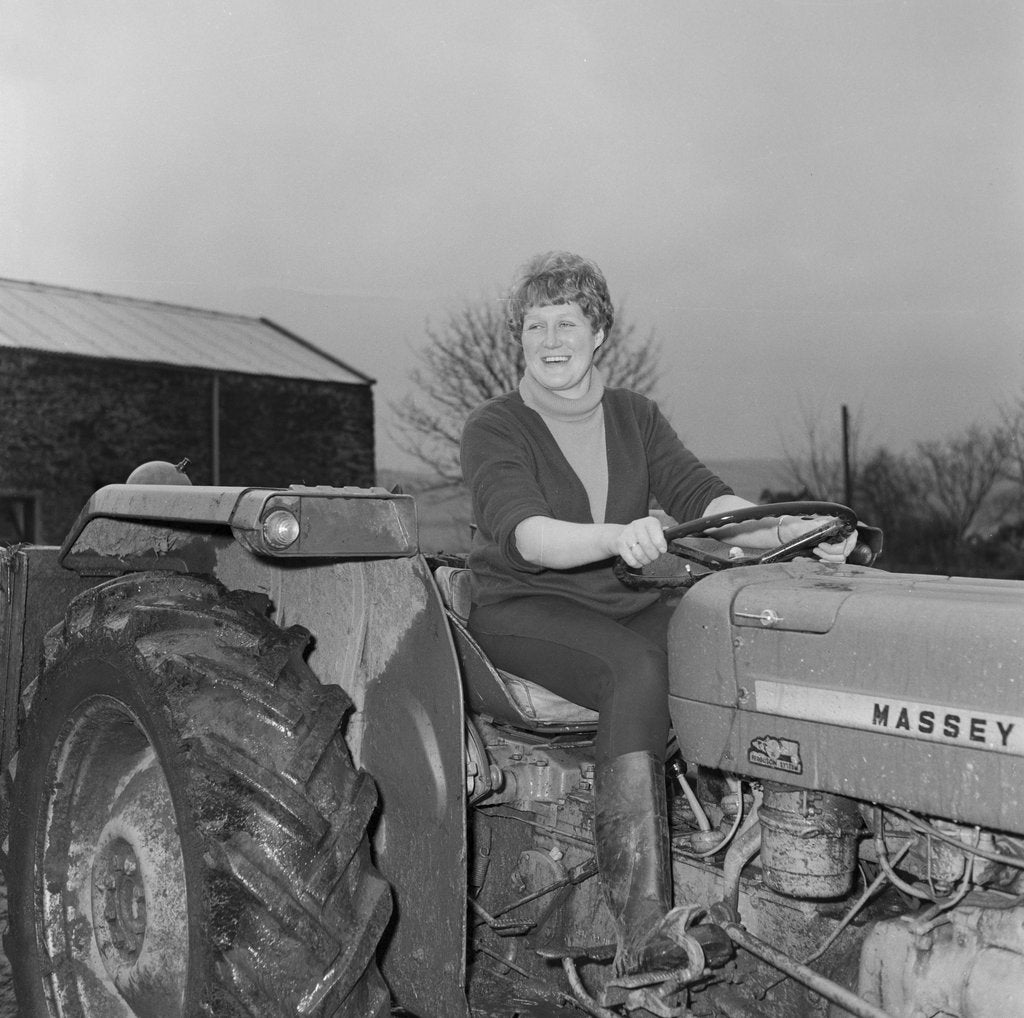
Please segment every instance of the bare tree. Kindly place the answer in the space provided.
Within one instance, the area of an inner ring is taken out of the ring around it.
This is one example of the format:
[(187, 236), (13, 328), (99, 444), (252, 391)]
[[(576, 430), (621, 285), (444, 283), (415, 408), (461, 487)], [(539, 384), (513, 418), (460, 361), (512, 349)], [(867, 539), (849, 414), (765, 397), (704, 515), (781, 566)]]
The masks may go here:
[(950, 542), (960, 542), (965, 538), (981, 509), (990, 498), (999, 479), (1004, 476), (1009, 446), (1007, 435), (1002, 426), (985, 429), (973, 424), (960, 434), (947, 439), (918, 443), (917, 451), (924, 473), (926, 488), (930, 493), (935, 523), (945, 530)]
[[(971, 553), (965, 541), (983, 511), (993, 508), (995, 490), (1000, 480), (1009, 476), (1024, 486), (1024, 398), (1015, 410), (1016, 432), (1009, 423), (988, 429), (975, 425), (947, 438), (918, 443), (910, 453), (894, 453), (881, 446), (867, 454), (861, 453), (859, 413), (849, 432), (853, 505), (862, 519), (883, 528), (886, 534), (886, 562), (899, 568), (941, 571), (966, 567)], [(842, 501), (845, 487), (840, 426), (822, 426), (821, 415), (803, 411), (803, 443), (796, 453), (786, 449), (792, 487), (822, 499)]]
[(931, 510), (928, 503), (928, 487), (925, 473), (915, 457), (890, 451), (880, 446), (865, 459), (858, 473), (856, 503), (858, 514), (865, 522), (882, 529), (885, 536), (884, 564), (889, 568), (912, 570), (921, 563), (935, 560), (933, 529), (930, 524)]
[[(522, 345), (510, 337), (505, 321), (503, 301), (483, 300), (475, 303), (468, 302), (449, 313), (441, 327), (426, 327), (427, 344), (415, 352), (419, 363), (409, 374), (414, 390), (401, 401), (390, 404), (395, 420), (391, 433), (397, 444), (431, 470), (442, 484), (461, 482), (459, 443), (464, 422), (473, 409), (488, 399), (516, 388), (523, 371)], [(653, 333), (638, 339), (634, 325), (624, 322), (621, 308), (619, 317), (595, 358), (609, 385), (628, 388), (649, 395), (655, 386), (659, 348)]]
[(1004, 476), (1012, 484), (1013, 490), (1006, 499), (1013, 507), (1015, 515), (1020, 519), (1024, 519), (1024, 394), (1017, 399), (1016, 403), (999, 407), (1002, 426), (1005, 435), (1007, 455)]
[[(802, 429), (799, 448), (795, 448), (783, 439), (783, 450), (789, 473), (789, 484), (794, 490), (809, 492), (814, 499), (843, 502), (846, 496), (842, 432), (839, 416), (834, 422), (823, 423), (821, 410), (813, 411), (802, 405), (800, 413)], [(861, 428), (861, 412), (857, 411), (852, 417), (849, 430), (849, 447), (850, 469), (854, 493), (858, 488)]]

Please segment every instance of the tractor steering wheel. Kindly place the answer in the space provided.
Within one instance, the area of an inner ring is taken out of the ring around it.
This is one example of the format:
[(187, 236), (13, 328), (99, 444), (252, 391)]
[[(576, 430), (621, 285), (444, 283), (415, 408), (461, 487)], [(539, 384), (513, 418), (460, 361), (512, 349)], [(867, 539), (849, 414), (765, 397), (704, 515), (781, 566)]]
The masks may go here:
[[(710, 571), (789, 560), (810, 549), (833, 538), (844, 538), (857, 529), (857, 518), (852, 509), (837, 503), (813, 501), (794, 501), (750, 506), (711, 515), (667, 528), (663, 532), (668, 544), (669, 553), (688, 560)], [(680, 539), (706, 535), (708, 531), (735, 524), (784, 515), (829, 517), (818, 527), (794, 540), (780, 544), (771, 549), (751, 554), (735, 553), (723, 554), (682, 544)], [(696, 579), (689, 573), (678, 577), (651, 577), (629, 567), (621, 557), (614, 562), (613, 571), (621, 582), (636, 589), (687, 587)]]

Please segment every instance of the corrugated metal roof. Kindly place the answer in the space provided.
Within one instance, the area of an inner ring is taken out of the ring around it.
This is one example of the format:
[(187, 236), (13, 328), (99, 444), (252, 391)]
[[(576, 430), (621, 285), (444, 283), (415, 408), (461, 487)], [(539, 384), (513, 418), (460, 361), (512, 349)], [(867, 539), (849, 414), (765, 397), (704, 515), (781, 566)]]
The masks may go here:
[(373, 384), (374, 380), (269, 320), (28, 282), (0, 279), (0, 347), (24, 348), (55, 353), (281, 377), (362, 384)]

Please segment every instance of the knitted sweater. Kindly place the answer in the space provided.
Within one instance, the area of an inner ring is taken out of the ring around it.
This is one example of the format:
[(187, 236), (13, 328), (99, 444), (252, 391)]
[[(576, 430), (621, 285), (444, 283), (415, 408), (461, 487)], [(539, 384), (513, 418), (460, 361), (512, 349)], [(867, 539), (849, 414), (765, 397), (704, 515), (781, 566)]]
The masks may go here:
[[(610, 559), (565, 570), (550, 569), (524, 560), (516, 546), (515, 529), (526, 517), (543, 516), (576, 523), (593, 523), (586, 491), (539, 414), (527, 407), (517, 391), (489, 399), (469, 416), (462, 436), (462, 468), (471, 496), (476, 531), (469, 559), (474, 604), (492, 604), (515, 597), (543, 594), (560, 596), (615, 618), (623, 618), (640, 610), (658, 598), (658, 591), (635, 592), (623, 586), (612, 573)], [(629, 390), (607, 388), (603, 399), (609, 480), (605, 521), (624, 524), (648, 514), (651, 494), (676, 521), (700, 517), (713, 498), (733, 492), (687, 450), (654, 402)]]

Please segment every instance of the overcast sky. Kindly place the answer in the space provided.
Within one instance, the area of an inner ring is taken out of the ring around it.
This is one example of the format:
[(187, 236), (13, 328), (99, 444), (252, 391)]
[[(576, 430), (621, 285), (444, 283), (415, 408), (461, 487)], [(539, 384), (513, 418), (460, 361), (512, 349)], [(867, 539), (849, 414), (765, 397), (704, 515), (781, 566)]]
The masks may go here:
[(663, 341), (661, 403), (687, 442), (704, 458), (776, 455), (803, 412), (838, 421), (840, 403), (862, 413), (868, 438), (896, 448), (994, 418), (996, 404), (1024, 394), (1024, 4), (983, 0), (669, 0), (662, 2), (471, 0), (359, 3), (336, 0), (174, 0), (0, 0), (0, 275), (269, 317), (377, 378), (378, 464), (403, 464), (387, 435), (389, 402), (402, 398), (424, 328), (464, 301), (496, 297), (525, 258), (551, 248), (575, 249), (600, 263), (631, 321)]

